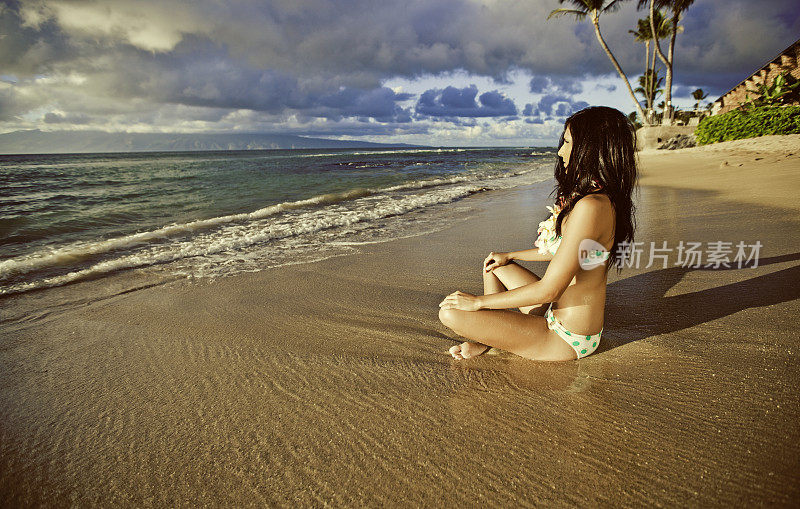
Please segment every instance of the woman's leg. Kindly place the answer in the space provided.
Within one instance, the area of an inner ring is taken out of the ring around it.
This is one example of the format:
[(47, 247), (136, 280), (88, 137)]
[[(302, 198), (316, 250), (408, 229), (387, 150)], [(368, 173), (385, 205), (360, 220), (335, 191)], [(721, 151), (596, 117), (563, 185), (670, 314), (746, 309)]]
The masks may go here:
[[(493, 278), (503, 285), (499, 289), (490, 293), (496, 293), (499, 291), (511, 290), (541, 280), (537, 275), (525, 268), (513, 262), (509, 264), (499, 267), (488, 273), (484, 272), (484, 294), (487, 295), (487, 278)], [(519, 308), (521, 312), (528, 314), (536, 314), (543, 317), (548, 307), (544, 304), (540, 304), (535, 306), (525, 306)]]
[(482, 270), (483, 283), (484, 291), (484, 295), (487, 295), (501, 292), (507, 290), (507, 288), (493, 272), (494, 271), (487, 272)]
[(442, 323), (458, 334), (479, 344), (468, 342), (458, 345), (459, 351), (450, 353), (456, 358), (471, 358), (472, 348), (487, 346), (496, 347), (533, 360), (554, 361), (572, 360), (576, 358), (575, 351), (563, 340), (547, 328), (545, 317), (506, 310), (481, 310), (472, 312), (453, 309), (440, 309), (439, 316)]
[[(484, 290), (484, 295), (496, 293), (526, 285), (541, 279), (530, 271), (512, 262), (504, 266), (499, 267), (490, 272), (482, 271)], [(489, 346), (481, 343), (468, 341), (452, 347), (449, 351), (457, 359), (470, 358), (481, 354), (488, 350)], [(547, 309), (543, 305), (521, 307), (520, 310), (524, 313), (543, 316)]]

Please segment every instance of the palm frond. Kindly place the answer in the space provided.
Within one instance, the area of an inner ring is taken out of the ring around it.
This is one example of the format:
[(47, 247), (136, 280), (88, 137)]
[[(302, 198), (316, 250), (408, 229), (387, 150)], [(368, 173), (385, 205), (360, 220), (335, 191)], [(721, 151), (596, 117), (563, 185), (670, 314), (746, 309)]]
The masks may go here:
[[(653, 22), (659, 40), (670, 36), (672, 32), (672, 23), (670, 19), (665, 17), (660, 10), (654, 11)], [(646, 25), (646, 31), (649, 35), (649, 39), (653, 40), (653, 35), (650, 26), (650, 18), (649, 16), (643, 20)], [(678, 32), (683, 30), (679, 27)]]
[(617, 10), (621, 5), (621, 1), (619, 0), (612, 0), (609, 4), (601, 9), (600, 10), (601, 13), (613, 12)]
[(637, 30), (629, 30), (629, 33), (633, 34), (637, 42), (646, 42), (652, 40), (652, 34), (649, 22), (649, 17), (647, 18), (637, 20)]
[[(658, 9), (666, 8), (670, 8), (674, 0), (655, 0), (655, 8)], [(637, 6), (637, 10), (649, 9), (650, 1), (652, 0), (638, 0)]]
[(547, 19), (555, 17), (559, 17), (567, 15), (574, 15), (577, 20), (583, 20), (586, 16), (588, 12), (572, 9), (559, 8), (554, 10), (548, 15)]
[(672, 5), (673, 11), (680, 13), (684, 12), (690, 7), (694, 0), (673, 0)]

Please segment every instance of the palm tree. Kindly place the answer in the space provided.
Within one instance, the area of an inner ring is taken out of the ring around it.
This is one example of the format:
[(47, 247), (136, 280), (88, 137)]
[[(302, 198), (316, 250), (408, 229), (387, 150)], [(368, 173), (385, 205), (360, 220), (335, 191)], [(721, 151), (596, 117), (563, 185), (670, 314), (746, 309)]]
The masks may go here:
[(609, 2), (606, 0), (559, 0), (560, 4), (568, 3), (574, 6), (574, 9), (559, 8), (554, 10), (548, 15), (548, 19), (565, 15), (574, 15), (577, 20), (582, 20), (591, 15), (591, 20), (594, 27), (595, 35), (618, 73), (625, 83), (628, 90), (636, 105), (637, 112), (644, 121), (645, 116), (640, 104), (636, 97), (634, 92), (626, 75), (606, 43), (601, 33), (599, 25), (599, 18), (601, 14), (612, 12), (618, 8), (622, 0), (612, 0)]
[[(650, 41), (653, 39), (649, 24), (649, 19), (639, 19), (637, 25), (637, 30), (629, 30), (637, 42), (645, 42), (645, 75), (647, 75), (650, 70)], [(652, 104), (649, 96), (646, 96), (646, 110), (648, 114), (652, 107)], [(648, 82), (633, 91), (638, 92), (644, 87), (643, 89), (648, 89)], [(645, 118), (645, 123), (650, 124), (649, 118)]]
[(640, 86), (635, 89), (635, 92), (643, 96), (648, 107), (651, 108), (654, 102), (663, 91), (663, 89), (659, 88), (663, 82), (664, 77), (659, 77), (657, 69), (648, 69), (638, 80)]
[[(629, 33), (633, 34), (637, 42), (645, 42), (645, 71), (644, 76), (651, 78), (655, 70), (656, 61), (655, 46), (653, 49), (652, 62), (650, 58), (650, 43), (653, 39), (653, 33), (651, 27), (649, 15), (647, 18), (639, 19), (637, 23), (637, 30), (629, 30)], [(670, 35), (670, 28), (669, 21), (663, 15), (659, 9), (655, 13), (655, 26), (657, 30), (656, 34), (660, 40)], [(648, 97), (647, 108), (646, 112), (647, 114), (646, 124), (652, 124), (653, 106), (652, 102)], [(650, 84), (643, 85), (643, 89), (646, 90), (650, 88)]]
[(694, 106), (695, 110), (699, 108), (700, 101), (704, 100), (708, 97), (709, 93), (704, 93), (702, 89), (700, 87), (693, 92), (692, 93), (692, 97), (697, 101)]
[(694, 0), (639, 0), (638, 5), (639, 10), (649, 3), (651, 30), (653, 34), (657, 34), (657, 29), (655, 25), (654, 14), (656, 7), (659, 9), (664, 8), (671, 11), (672, 15), (670, 19), (671, 29), (668, 56), (665, 56), (659, 45), (658, 39), (655, 39), (655, 48), (659, 57), (667, 68), (665, 91), (665, 102), (666, 104), (663, 118), (665, 123), (672, 123), (671, 91), (673, 78), (674, 50), (676, 36), (678, 32), (678, 23), (682, 14), (690, 7)]

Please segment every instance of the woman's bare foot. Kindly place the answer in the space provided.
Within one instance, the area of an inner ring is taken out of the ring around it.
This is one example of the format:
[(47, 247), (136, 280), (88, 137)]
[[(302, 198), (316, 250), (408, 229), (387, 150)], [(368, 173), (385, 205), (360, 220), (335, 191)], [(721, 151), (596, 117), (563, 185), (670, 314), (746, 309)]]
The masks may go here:
[(485, 353), (490, 347), (481, 343), (473, 342), (464, 342), (460, 344), (453, 346), (449, 351), (452, 356), (456, 359), (462, 360), (463, 359), (468, 359)]

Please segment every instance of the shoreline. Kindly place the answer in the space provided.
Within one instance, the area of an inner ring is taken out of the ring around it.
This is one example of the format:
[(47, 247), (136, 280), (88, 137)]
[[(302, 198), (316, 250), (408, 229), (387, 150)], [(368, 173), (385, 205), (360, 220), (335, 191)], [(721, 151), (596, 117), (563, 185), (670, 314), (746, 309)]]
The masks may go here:
[[(91, 281), (64, 288), (71, 293), (106, 290), (108, 298), (44, 316), (33, 315), (1, 326), (0, 369), (0, 493), (9, 504), (154, 505), (232, 504), (241, 505), (464, 505), (489, 501), (493, 504), (726, 506), (736, 504), (790, 505), (798, 496), (798, 460), (797, 343), (790, 333), (800, 308), (797, 204), (772, 199), (800, 191), (800, 150), (791, 152), (796, 141), (780, 137), (786, 149), (760, 159), (736, 147), (642, 155), (637, 242), (762, 241), (758, 267), (724, 270), (642, 266), (609, 273), (605, 334), (597, 352), (577, 362), (535, 363), (501, 352), (467, 361), (453, 361), (446, 352), (455, 340), (437, 320), (438, 301), (453, 290), (480, 291), (480, 264), (487, 251), (531, 246), (552, 181), (470, 197), (473, 216), (431, 234), (358, 247), (360, 252), (313, 263), (227, 277), (198, 284), (178, 282), (132, 291), (111, 282)], [(47, 290), (29, 297), (31, 309), (47, 298)], [(525, 263), (541, 276), (547, 263)]]
[[(436, 231), (461, 209), (464, 197), (492, 189), (509, 188), (548, 179), (547, 155), (523, 160), (515, 149), (482, 155), (410, 156), (381, 155), (365, 161), (360, 152), (349, 152), (343, 161), (331, 160), (328, 153), (316, 153), (256, 162), (235, 157), (219, 160), (226, 176), (220, 183), (207, 175), (209, 160), (185, 160), (187, 181), (207, 178), (220, 189), (195, 205), (196, 196), (185, 189), (186, 184), (169, 172), (172, 163), (144, 158), (144, 167), (154, 163), (157, 168), (137, 189), (125, 191), (135, 196), (131, 204), (113, 203), (118, 191), (111, 183), (94, 191), (96, 198), (80, 195), (79, 164), (57, 163), (69, 175), (63, 192), (52, 205), (37, 205), (25, 212), (24, 192), (12, 205), (6, 222), (5, 251), (0, 260), (0, 297), (130, 272), (202, 278), (222, 277), (239, 272), (253, 272), (351, 252), (356, 245)], [(127, 178), (133, 178), (139, 166), (126, 159), (98, 164), (88, 179), (101, 177), (106, 164), (119, 164)], [(70, 193), (76, 194), (75, 202), (90, 201), (86, 208), (76, 204), (72, 213), (56, 213)], [(263, 185), (264, 190), (239, 192), (229, 185), (239, 178), (244, 189)], [(26, 168), (10, 165), (11, 180), (24, 178)], [(136, 208), (139, 221), (124, 221), (113, 214), (128, 218), (134, 212), (109, 212)], [(47, 186), (47, 178), (30, 182), (30, 186)], [(169, 215), (158, 212), (169, 204), (176, 209)], [(255, 165), (261, 168), (256, 175), (245, 169)], [(147, 190), (159, 182), (163, 190)], [(306, 157), (320, 159), (309, 164)], [(262, 171), (272, 176), (262, 180)], [(297, 185), (295, 191), (281, 189)]]

